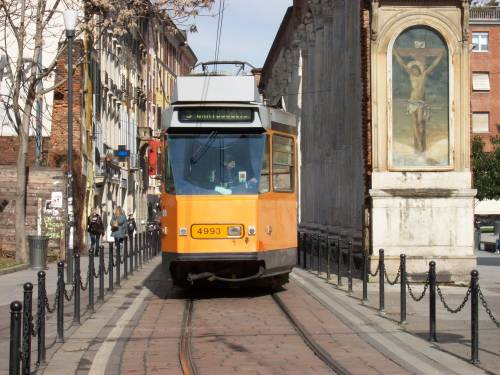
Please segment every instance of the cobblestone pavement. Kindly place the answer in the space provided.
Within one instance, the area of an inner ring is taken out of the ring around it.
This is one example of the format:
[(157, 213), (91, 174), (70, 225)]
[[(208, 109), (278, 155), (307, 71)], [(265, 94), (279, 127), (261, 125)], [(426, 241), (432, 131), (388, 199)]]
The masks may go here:
[[(83, 319), (81, 326), (71, 325), (72, 302), (66, 302), (66, 340), (64, 344), (52, 344), (48, 354), (49, 363), (37, 372), (47, 374), (182, 374), (179, 362), (179, 340), (186, 298), (193, 298), (192, 341), (193, 357), (201, 375), (238, 373), (243, 374), (324, 374), (333, 372), (308, 348), (266, 289), (242, 289), (216, 288), (187, 291), (173, 287), (167, 276), (162, 272), (158, 256), (122, 283), (122, 287), (106, 296), (105, 303), (96, 304), (96, 313)], [(386, 315), (380, 316), (377, 312), (378, 297), (377, 284), (371, 282), (368, 307), (361, 304), (361, 282), (355, 281), (354, 292), (351, 296), (311, 272), (295, 269), (290, 282), (277, 294), (295, 317), (321, 346), (344, 368), (353, 374), (439, 374), (444, 373), (457, 374), (498, 373), (500, 352), (499, 332), (481, 308), (480, 325), (480, 364), (477, 368), (467, 362), (469, 357), (470, 305), (457, 315), (445, 312), (438, 299), (438, 343), (428, 343), (428, 299), (416, 304), (408, 296), (408, 324), (399, 327), (399, 287), (386, 285)], [(499, 257), (480, 253), (479, 267), (482, 289), (494, 312), (500, 311)], [(0, 347), (2, 354), (0, 373), (8, 373), (8, 306), (4, 304), (0, 309)], [(451, 306), (459, 305), (467, 288), (441, 286), (447, 300)], [(48, 345), (55, 336), (55, 318), (48, 321)], [(82, 307), (86, 305), (87, 297), (82, 294)], [(422, 286), (414, 286), (418, 292)]]

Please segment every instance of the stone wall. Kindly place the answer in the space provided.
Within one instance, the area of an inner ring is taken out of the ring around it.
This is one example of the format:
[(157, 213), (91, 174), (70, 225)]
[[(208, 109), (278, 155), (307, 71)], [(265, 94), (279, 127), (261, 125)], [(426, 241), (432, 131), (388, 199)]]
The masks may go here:
[[(52, 192), (60, 191), (65, 197), (66, 184), (64, 174), (61, 169), (47, 168), (43, 167), (39, 168), (28, 168), (27, 196), (26, 207), (26, 224), (27, 234), (36, 234), (36, 228), (38, 208), (38, 198), (42, 199), (43, 208), (44, 208), (47, 201), (51, 199)], [(14, 257), (16, 249), (15, 244), (15, 204), (16, 182), (17, 175), (15, 166), (0, 166), (0, 214), (0, 226), (2, 229), (0, 232), (0, 256), (5, 257)], [(64, 235), (65, 207), (58, 209), (43, 209), (43, 220), (42, 234), (50, 236), (49, 249), (49, 253), (56, 255), (63, 254), (64, 248)], [(62, 200), (64, 205), (65, 199)]]
[[(19, 144), (19, 138), (11, 136), (2, 136), (0, 139), (0, 165), (16, 165), (17, 161)], [(30, 137), (29, 139), (28, 152), (26, 164), (27, 166), (34, 165), (35, 161), (35, 137)], [(42, 150), (42, 164), (45, 164), (47, 161), (48, 151), (49, 137), (43, 137)]]

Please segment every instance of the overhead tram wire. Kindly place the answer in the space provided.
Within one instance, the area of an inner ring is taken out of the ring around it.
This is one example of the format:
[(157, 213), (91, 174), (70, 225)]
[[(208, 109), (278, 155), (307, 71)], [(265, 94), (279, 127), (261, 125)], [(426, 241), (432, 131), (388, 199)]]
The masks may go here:
[[(217, 61), (218, 51), (219, 36), (220, 30), (221, 21), (222, 1), (223, 0), (219, 0), (219, 6), (218, 13), (217, 26), (216, 37), (214, 55), (214, 61)], [(217, 66), (215, 63), (213, 70), (215, 72), (216, 72)]]

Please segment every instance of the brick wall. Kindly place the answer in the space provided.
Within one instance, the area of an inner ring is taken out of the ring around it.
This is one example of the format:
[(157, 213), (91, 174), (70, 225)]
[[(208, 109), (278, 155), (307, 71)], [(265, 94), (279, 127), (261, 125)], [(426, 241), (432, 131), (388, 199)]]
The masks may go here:
[[(19, 138), (11, 136), (2, 136), (0, 139), (0, 165), (17, 165), (17, 156), (19, 145)], [(29, 142), (28, 151), (28, 155), (26, 165), (34, 165), (35, 159), (35, 137), (30, 137)], [(46, 163), (47, 159), (49, 142), (49, 138), (44, 136), (42, 146), (42, 160)]]
[[(81, 224), (83, 219), (83, 215), (85, 200), (86, 177), (82, 173), (82, 123), (84, 108), (84, 91), (83, 64), (79, 64), (74, 67), (72, 87), (73, 93), (73, 169), (74, 183), (73, 187), (74, 201), (74, 207), (76, 226), (76, 237), (75, 246), (83, 250), (83, 238), (84, 232)], [(67, 169), (68, 125), (67, 121), (68, 107), (67, 98), (68, 88), (66, 81), (55, 89), (54, 94), (51, 135), (49, 144), (48, 163), (48, 167)], [(58, 82), (67, 79), (67, 53), (63, 53), (57, 62), (55, 73), (55, 81)], [(74, 41), (73, 60), (75, 64), (83, 55), (83, 45), (81, 40)]]
[(488, 72), (490, 81), (490, 91), (486, 92), (471, 91), (471, 113), (476, 112), (489, 112), (489, 133), (475, 133), (473, 130), (473, 135), (480, 135), (483, 140), (486, 144), (486, 148), (489, 150), (491, 146), (489, 140), (491, 136), (500, 135), (500, 107), (497, 100), (500, 96), (500, 24), (496, 25), (477, 25), (471, 26), (471, 32), (488, 32), (489, 36), (489, 45), (488, 52), (471, 52), (470, 67), (471, 65), (471, 86), (472, 84), (472, 74), (475, 72)]

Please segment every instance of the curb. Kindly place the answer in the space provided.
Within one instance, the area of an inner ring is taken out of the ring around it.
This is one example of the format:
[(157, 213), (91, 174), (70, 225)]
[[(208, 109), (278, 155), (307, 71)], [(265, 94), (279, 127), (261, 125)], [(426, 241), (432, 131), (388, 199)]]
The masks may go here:
[(0, 276), (24, 270), (29, 268), (29, 264), (19, 264), (21, 265), (17, 265), (3, 269), (0, 270)]

